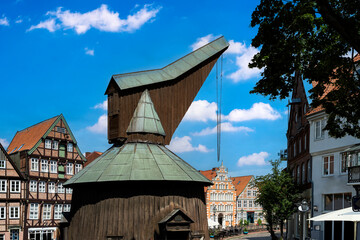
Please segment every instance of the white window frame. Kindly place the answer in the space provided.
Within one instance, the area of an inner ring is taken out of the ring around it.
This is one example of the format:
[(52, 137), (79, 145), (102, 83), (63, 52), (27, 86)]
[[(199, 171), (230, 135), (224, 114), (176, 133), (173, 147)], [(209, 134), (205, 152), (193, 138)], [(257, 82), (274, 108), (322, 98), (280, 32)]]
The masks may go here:
[[(335, 159), (334, 155), (326, 155), (328, 156), (323, 156), (322, 159), (322, 176), (333, 176), (335, 171)], [(328, 158), (327, 167), (328, 167), (327, 170), (328, 168), (328, 173), (325, 173), (325, 158)], [(331, 156), (333, 159), (332, 163), (333, 165), (333, 171), (334, 172), (330, 173), (331, 165)]]
[(73, 144), (74, 143), (68, 143), (67, 146), (67, 152), (73, 152), (73, 147), (74, 149)]
[(82, 165), (80, 164), (75, 164), (75, 174), (76, 174), (81, 171), (82, 167)]
[(56, 192), (61, 193), (65, 193), (65, 189), (63, 185), (64, 184), (59, 182), (57, 188), (58, 191)]
[[(20, 193), (21, 189), (21, 181), (19, 180), (10, 180), (10, 192), (13, 193)], [(12, 188), (14, 187), (15, 189)]]
[(0, 180), (0, 192), (2, 193), (6, 193), (7, 191), (7, 180)]
[(72, 194), (73, 193), (73, 189), (71, 188), (65, 188), (67, 194)]
[(49, 220), (51, 219), (51, 215), (52, 205), (50, 204), (44, 204), (43, 207), (43, 214), (42, 216), (43, 220)]
[(38, 189), (39, 187), (39, 192), (44, 193), (46, 192), (46, 185), (45, 181), (40, 181), (39, 184)]
[(56, 192), (55, 189), (55, 182), (48, 182), (48, 193), (55, 193)]
[(37, 219), (39, 218), (38, 214), (39, 204), (37, 203), (30, 203), (30, 208), (29, 213), (30, 211), (29, 218), (30, 219)]
[(249, 200), (249, 208), (252, 208), (253, 206), (253, 201), (251, 200)]
[(50, 163), (50, 173), (57, 173), (57, 161), (51, 160)]
[(9, 209), (9, 219), (19, 219), (20, 217), (19, 218), (20, 214), (20, 208), (17, 206), (10, 206)]
[(48, 172), (49, 170), (49, 161), (44, 159), (41, 159), (41, 172)]
[(57, 150), (58, 150), (59, 145), (59, 141), (54, 140), (53, 142), (52, 140), (52, 149)]
[(62, 205), (60, 204), (55, 204), (54, 207), (54, 219), (61, 219), (62, 211)]
[(69, 175), (73, 175), (74, 173), (74, 164), (72, 163), (67, 163), (66, 166), (66, 174)]
[(30, 180), (29, 186), (30, 192), (37, 192), (37, 181), (35, 180)]
[(39, 159), (35, 158), (31, 158), (31, 171), (39, 171)]
[(6, 167), (6, 160), (5, 159), (1, 159), (0, 162), (0, 169), (5, 169)]
[(52, 141), (49, 139), (45, 139), (45, 143), (44, 144), (46, 149), (51, 149), (52, 147)]
[(0, 209), (0, 219), (6, 219), (6, 207), (5, 206), (1, 206)]
[(246, 208), (247, 208), (247, 200), (243, 200), (243, 207)]
[(63, 207), (63, 212), (70, 212), (71, 208), (71, 204), (64, 204)]
[(319, 140), (324, 139), (325, 133), (324, 129), (326, 125), (326, 120), (324, 119), (320, 119), (322, 120), (315, 121), (314, 124), (314, 129), (315, 133), (314, 131), (315, 140)]

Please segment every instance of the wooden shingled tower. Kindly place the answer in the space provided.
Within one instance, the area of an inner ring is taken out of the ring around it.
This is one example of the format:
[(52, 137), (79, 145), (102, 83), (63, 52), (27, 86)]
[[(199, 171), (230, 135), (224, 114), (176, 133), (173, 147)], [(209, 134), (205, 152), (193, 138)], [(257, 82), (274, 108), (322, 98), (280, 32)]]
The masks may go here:
[(166, 239), (209, 239), (207, 224), (205, 197), (203, 193), (204, 186), (212, 185), (210, 181), (186, 162), (165, 147), (170, 141), (173, 134), (217, 60), (229, 45), (225, 38), (221, 37), (161, 69), (132, 73), (113, 75), (106, 91), (108, 98), (108, 140), (114, 145), (68, 181), (65, 185), (73, 188), (72, 208), (64, 228), (64, 237), (69, 240), (82, 239), (99, 239), (110, 240), (127, 239), (131, 240)]

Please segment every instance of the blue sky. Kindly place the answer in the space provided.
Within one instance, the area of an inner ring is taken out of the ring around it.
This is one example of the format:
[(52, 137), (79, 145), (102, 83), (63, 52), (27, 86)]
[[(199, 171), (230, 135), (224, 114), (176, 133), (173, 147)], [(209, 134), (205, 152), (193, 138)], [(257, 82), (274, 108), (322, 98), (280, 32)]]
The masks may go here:
[[(262, 96), (248, 94), (260, 76), (260, 70), (247, 68), (248, 61), (258, 50), (250, 46), (251, 38), (256, 35), (256, 30), (250, 27), (251, 14), (259, 1), (217, 1), (213, 0), (201, 1), (85, 1), (49, 0), (40, 1), (18, 0), (6, 0), (0, 2), (0, 46), (1, 98), (2, 108), (0, 122), (0, 140), (6, 147), (17, 131), (56, 115), (63, 113), (74, 134), (82, 151), (103, 151), (111, 146), (107, 143), (106, 126), (105, 90), (112, 75), (122, 73), (158, 68), (165, 66), (218, 36), (223, 35), (231, 44), (223, 59), (223, 90), (222, 111), (223, 115), (221, 157), (232, 176), (267, 174), (270, 169), (268, 160), (278, 158), (277, 153), (286, 147), (287, 112), (286, 101), (270, 101)], [(169, 148), (197, 169), (206, 170), (219, 165), (216, 158), (216, 135), (213, 130), (216, 126), (216, 85), (214, 68), (198, 94), (190, 109), (175, 133)]]

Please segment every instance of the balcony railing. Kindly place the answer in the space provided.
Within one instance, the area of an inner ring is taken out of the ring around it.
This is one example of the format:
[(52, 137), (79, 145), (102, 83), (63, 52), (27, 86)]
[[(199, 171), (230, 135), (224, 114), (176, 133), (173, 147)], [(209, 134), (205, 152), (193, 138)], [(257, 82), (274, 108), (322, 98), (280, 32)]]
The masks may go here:
[(353, 167), (348, 167), (348, 183), (356, 183), (360, 184), (360, 166), (351, 166)]

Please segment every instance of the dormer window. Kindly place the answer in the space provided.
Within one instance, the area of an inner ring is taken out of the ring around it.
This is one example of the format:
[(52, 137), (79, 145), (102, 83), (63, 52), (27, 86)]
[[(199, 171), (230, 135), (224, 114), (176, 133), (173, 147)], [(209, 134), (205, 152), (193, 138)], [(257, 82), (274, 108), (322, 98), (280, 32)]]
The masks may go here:
[(47, 139), (45, 139), (45, 148), (50, 149), (51, 149), (51, 144), (52, 146), (51, 140)]

